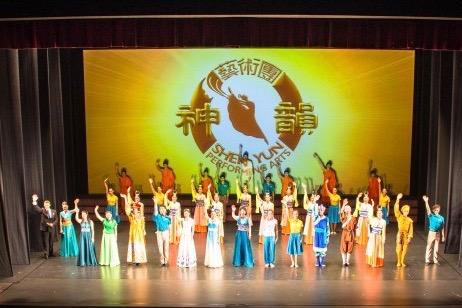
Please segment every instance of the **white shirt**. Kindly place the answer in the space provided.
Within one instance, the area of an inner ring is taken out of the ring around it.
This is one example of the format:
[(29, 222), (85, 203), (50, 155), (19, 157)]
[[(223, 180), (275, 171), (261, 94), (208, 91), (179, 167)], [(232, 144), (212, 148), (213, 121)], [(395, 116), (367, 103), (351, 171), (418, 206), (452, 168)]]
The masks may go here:
[(273, 218), (273, 219), (264, 221), (263, 234), (264, 237), (275, 236), (275, 227), (277, 224), (277, 220)]

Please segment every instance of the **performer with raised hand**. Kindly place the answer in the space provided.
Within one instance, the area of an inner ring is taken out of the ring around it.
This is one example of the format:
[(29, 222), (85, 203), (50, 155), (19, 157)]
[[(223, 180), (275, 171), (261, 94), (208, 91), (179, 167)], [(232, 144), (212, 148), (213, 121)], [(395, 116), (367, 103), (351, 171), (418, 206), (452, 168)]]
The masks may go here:
[(383, 214), (381, 209), (379, 208), (376, 216), (371, 218), (370, 223), (369, 233), (369, 237), (366, 250), (367, 264), (372, 267), (382, 267), (384, 264), (384, 256), (386, 233), (386, 222), (383, 218)]
[(273, 201), (275, 200), (274, 197), (275, 193), (276, 185), (274, 181), (272, 181), (272, 175), (271, 173), (267, 173), (264, 177), (263, 171), (263, 169), (260, 174), (261, 178), (262, 193), (265, 195), (265, 194), (269, 194), (271, 198), (271, 201), (275, 202)]
[[(108, 178), (104, 179), (104, 183), (106, 194), (107, 203), (106, 210), (110, 211), (112, 215), (113, 219), (115, 219), (119, 224), (120, 222), (120, 218), (118, 212), (118, 197), (115, 195), (113, 187), (109, 187)], [(131, 187), (129, 186), (125, 189), (127, 190)]]
[(307, 245), (313, 245), (314, 220), (318, 215), (318, 206), (317, 202), (320, 198), (320, 195), (310, 194), (308, 197), (307, 191), (307, 187), (305, 183), (302, 184), (304, 191), (303, 206), (306, 211), (306, 215), (304, 229), (303, 233), (304, 237), (304, 243)]
[(162, 190), (162, 188), (159, 184), (155, 190), (154, 186), (156, 182), (154, 177), (148, 179), (150, 180), (149, 181), (153, 196), (156, 200), (156, 203), (160, 206), (164, 205), (165, 196), (166, 196)]
[(237, 221), (237, 229), (235, 237), (233, 260), (232, 264), (236, 267), (240, 267), (242, 266), (250, 268), (254, 266), (254, 261), (250, 239), (251, 239), (251, 225), (250, 220), (245, 206), (240, 207), (238, 216), (235, 214), (236, 208), (235, 204), (232, 207), (232, 215), (233, 219)]
[(249, 153), (246, 151), (242, 154), (243, 148), (242, 144), (240, 144), (239, 151), (239, 160), (241, 172), (240, 175), (240, 179), (239, 179), (243, 186), (246, 185), (249, 192), (249, 193), (253, 193), (254, 191), (255, 184), (253, 163), (252, 162), (249, 158)]
[[(115, 170), (116, 176), (119, 180), (119, 190), (121, 194), (126, 194), (128, 193), (128, 189), (129, 187), (133, 188), (133, 182), (132, 178), (128, 175), (127, 170), (125, 167), (119, 169), (119, 164), (117, 161), (115, 164)], [(114, 214), (113, 217), (114, 219)]]
[[(141, 201), (140, 193), (139, 192), (135, 192), (135, 194), (134, 201), (131, 196), (131, 189), (130, 186), (127, 190), (128, 194), (121, 194), (121, 197), (124, 199), (125, 209), (130, 208), (137, 208), (140, 212), (143, 217), (144, 217), (144, 205)], [(118, 221), (116, 220), (119, 224), (120, 222), (120, 218)]]
[(194, 184), (194, 179), (191, 179), (191, 183), (192, 201), (195, 202), (194, 218), (195, 224), (195, 232), (200, 233), (207, 233), (207, 227), (208, 223), (204, 218), (204, 213), (208, 207), (208, 201), (205, 194), (203, 193), (203, 189), (202, 185), (199, 185), (197, 191)]
[(99, 207), (100, 206), (96, 205), (95, 210), (95, 214), (98, 220), (100, 220), (103, 224), (103, 232), (101, 244), (100, 259), (100, 265), (107, 265), (112, 267), (120, 265), (120, 261), (119, 257), (117, 241), (117, 222), (113, 219), (111, 211), (106, 210), (104, 219), (98, 212)]
[(389, 224), (389, 217), (390, 209), (389, 211), (390, 198), (387, 193), (388, 193), (386, 188), (382, 186), (382, 182), (380, 178), (378, 178), (379, 187), (380, 189), (379, 204), (378, 208), (382, 210), (382, 215), (386, 222), (386, 224)]
[[(380, 183), (379, 179), (380, 179), (377, 173), (377, 169), (376, 168), (372, 168), (371, 170), (370, 168), (370, 174), (368, 182), (368, 193), (369, 199), (373, 200), (375, 204), (379, 204), (380, 187)], [(369, 165), (372, 166), (372, 163)]]
[(170, 243), (175, 245), (179, 244), (180, 235), (181, 221), (181, 205), (177, 199), (177, 194), (174, 192), (171, 198), (171, 202), (167, 197), (170, 193), (170, 188), (165, 194), (164, 205), (169, 211), (169, 215), (171, 219), (170, 230), (169, 234), (170, 238)]
[(167, 215), (167, 211), (165, 206), (158, 206), (155, 198), (153, 198), (154, 204), (154, 213), (153, 211), (152, 219), (155, 224), (157, 229), (156, 233), (157, 241), (160, 257), (161, 266), (168, 266), (169, 256), (169, 245), (170, 241), (169, 230), (171, 222), (171, 218)]
[[(369, 204), (369, 198), (367, 194), (359, 193), (356, 199), (356, 206), (354, 215), (358, 218), (356, 233), (356, 243), (363, 246), (367, 244), (368, 240), (368, 232), (370, 221), (373, 215), (373, 205)], [(360, 200), (363, 195), (362, 203)], [(373, 200), (372, 201), (373, 204)]]
[(278, 171), (279, 172), (279, 176), (281, 183), (281, 199), (286, 193), (288, 188), (292, 188), (293, 187), (295, 182), (293, 177), (292, 177), (290, 168), (286, 168), (283, 173), (280, 165)]
[(412, 219), (408, 217), (410, 210), (410, 206), (406, 205), (402, 206), (400, 211), (400, 201), (403, 195), (400, 192), (397, 196), (394, 207), (394, 213), (397, 221), (398, 227), (397, 237), (396, 242), (397, 267), (406, 267), (405, 258), (407, 253), (408, 247), (413, 237), (413, 223)]
[(352, 214), (352, 210), (348, 203), (348, 199), (345, 198), (343, 201), (342, 207), (340, 211), (342, 227), (342, 232), (341, 236), (340, 249), (342, 256), (343, 266), (349, 266), (351, 254), (352, 254), (355, 240), (355, 233), (357, 221), (357, 217)]
[(443, 244), (445, 241), (445, 233), (444, 226), (445, 222), (444, 218), (440, 213), (440, 209), (441, 209), (439, 204), (434, 204), (430, 210), (429, 197), (424, 195), (423, 199), (425, 203), (427, 216), (428, 220), (428, 226), (429, 230), (428, 233), (426, 249), (425, 258), (425, 262), (428, 266), (432, 262), (438, 265), (438, 250), (440, 240)]
[(210, 218), (207, 211), (204, 212), (204, 219), (206, 219), (208, 223), (208, 229), (206, 243), (206, 247), (204, 264), (206, 267), (215, 268), (223, 267), (223, 259), (221, 251), (220, 239), (220, 235), (222, 227), (221, 221), (214, 210), (211, 209)]
[(303, 223), (298, 217), (298, 211), (294, 209), (290, 218), (289, 217), (290, 234), (288, 242), (287, 252), (290, 256), (291, 262), (291, 267), (299, 268), (298, 261), (298, 256), (303, 254), (303, 235), (301, 234), (303, 227)]
[[(144, 207), (139, 207), (135, 205), (127, 200), (127, 195), (120, 194), (126, 200), (125, 205), (125, 212), (128, 218), (130, 224), (128, 245), (127, 256), (127, 263), (135, 263), (137, 267), (140, 263), (147, 263), (146, 244), (145, 235), (146, 237), (145, 222), (144, 211)], [(132, 199), (129, 196), (128, 199)]]
[[(333, 191), (334, 187), (338, 187), (337, 186), (338, 181), (336, 172), (332, 167), (333, 162), (330, 160), (326, 162), (328, 163), (324, 163), (320, 156), (319, 157), (318, 153), (314, 153), (313, 155), (314, 157), (319, 163), (323, 172), (323, 182), (324, 184), (327, 179), (328, 181), (328, 187), (330, 191)], [(329, 204), (330, 200), (329, 196), (325, 187), (325, 185), (323, 185), (321, 193), (321, 202), (324, 204)]]
[(270, 210), (274, 212), (274, 204), (275, 203), (271, 202), (271, 197), (269, 193), (265, 193), (264, 200), (260, 197), (258, 189), (258, 187), (256, 187), (256, 213), (260, 213), (261, 211), (261, 216), (259, 230), (259, 243), (263, 245), (263, 233), (265, 229), (264, 223), (265, 224), (266, 222), (268, 217), (268, 213)]
[(220, 173), (220, 167), (218, 164), (216, 171), (216, 176), (217, 192), (219, 197), (219, 201), (223, 204), (224, 209), (225, 209), (228, 203), (229, 199), (229, 194), (231, 189), (231, 185), (229, 181), (226, 178), (226, 174), (227, 173), (223, 172)]
[(219, 220), (220, 222), (219, 235), (219, 239), (221, 244), (224, 244), (224, 214), (225, 216), (224, 209), (224, 205), (220, 200), (220, 198), (217, 192), (215, 192), (212, 200), (212, 194), (210, 189), (208, 189), (207, 196), (208, 202), (207, 202), (211, 209), (211, 211), (215, 212), (216, 216)]
[(247, 184), (243, 184), (241, 192), (241, 187), (238, 179), (236, 179), (236, 193), (237, 201), (238, 205), (240, 202), (240, 208), (244, 207), (246, 209), (246, 213), (249, 218), (250, 225), (251, 223), (252, 225), (252, 200), (251, 195), (249, 192)]
[(283, 235), (290, 235), (290, 222), (289, 220), (292, 216), (293, 211), (294, 207), (298, 207), (297, 192), (296, 183), (292, 181), (292, 186), (288, 186), (284, 195), (281, 200), (282, 210), (281, 222), (282, 232)]
[(82, 218), (79, 217), (80, 210), (76, 206), (76, 221), (80, 224), (81, 228), (80, 232), (79, 253), (77, 259), (77, 266), (97, 266), (98, 264), (96, 253), (96, 249), (94, 243), (94, 238), (95, 234), (93, 221), (88, 218), (88, 211), (84, 210), (81, 212)]
[(204, 192), (205, 193), (207, 193), (210, 188), (212, 194), (212, 196), (215, 191), (215, 187), (214, 185), (212, 176), (210, 176), (209, 169), (208, 167), (204, 168), (203, 167), (202, 163), (199, 163), (199, 177), (201, 180), (201, 185)]
[(32, 194), (32, 209), (37, 213), (41, 215), (40, 227), (42, 243), (43, 251), (43, 255), (46, 260), (50, 257), (54, 257), (54, 252), (53, 245), (55, 233), (55, 228), (57, 224), (58, 220), (56, 211), (51, 208), (51, 203), (48, 199), (43, 202), (43, 208), (38, 206), (38, 198), (37, 194)]
[(180, 219), (181, 223), (181, 233), (178, 251), (177, 260), (177, 266), (181, 268), (191, 268), (197, 266), (197, 259), (195, 246), (194, 239), (194, 219), (191, 218), (190, 209), (184, 209), (183, 214), (183, 218)]
[[(176, 176), (174, 171), (169, 165), (169, 161), (168, 159), (164, 159), (161, 167), (160, 164), (160, 159), (156, 159), (156, 166), (157, 170), (161, 173), (161, 190), (164, 194), (165, 193), (170, 190), (170, 194), (167, 194), (169, 200), (172, 196), (175, 189), (175, 184)], [(159, 207), (162, 203), (158, 203)]]
[(324, 189), (326, 190), (330, 200), (328, 210), (328, 216), (330, 224), (331, 234), (336, 234), (337, 224), (340, 223), (340, 214), (339, 212), (340, 208), (341, 198), (337, 193), (337, 189), (335, 186), (332, 191), (332, 193), (329, 189), (328, 184), (329, 180), (327, 179), (324, 183)]
[(78, 255), (79, 251), (75, 230), (72, 220), (72, 217), (78, 207), (79, 200), (77, 198), (74, 202), (74, 209), (69, 211), (67, 202), (65, 201), (62, 202), (62, 210), (59, 215), (60, 223), (60, 232), (61, 236), (60, 249), (60, 256), (65, 257), (74, 257)]
[(322, 205), (320, 205), (318, 211), (319, 215), (315, 218), (314, 225), (314, 230), (313, 249), (315, 254), (316, 260), (316, 267), (326, 267), (324, 260), (326, 256), (329, 242), (330, 231), (329, 228), (329, 220), (325, 213), (326, 208)]

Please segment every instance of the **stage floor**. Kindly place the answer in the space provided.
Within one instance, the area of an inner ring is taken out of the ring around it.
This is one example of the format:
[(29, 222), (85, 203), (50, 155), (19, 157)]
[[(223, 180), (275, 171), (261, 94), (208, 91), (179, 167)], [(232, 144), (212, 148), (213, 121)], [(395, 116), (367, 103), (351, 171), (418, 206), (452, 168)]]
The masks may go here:
[[(326, 269), (319, 269), (314, 266), (314, 257), (310, 246), (305, 246), (305, 251), (298, 269), (289, 268), (290, 261), (285, 252), (287, 237), (283, 237), (277, 244), (277, 263), (275, 269), (265, 269), (262, 263), (262, 248), (257, 242), (257, 227), (254, 228), (253, 246), (257, 266), (252, 269), (234, 268), (230, 265), (232, 256), (234, 236), (234, 224), (227, 222), (224, 249), (225, 267), (220, 269), (209, 269), (201, 265), (194, 269), (180, 269), (175, 266), (176, 246), (171, 246), (171, 265), (167, 268), (160, 268), (153, 226), (149, 222), (147, 239), (149, 263), (138, 267), (123, 263), (118, 267), (82, 268), (75, 266), (75, 258), (67, 259), (58, 257), (45, 260), (35, 255), (30, 266), (17, 266), (15, 277), (0, 280), (0, 305), (79, 307), (104, 306), (209, 306), (215, 307), (240, 305), (253, 306), (363, 306), (367, 305), (384, 306), (431, 306), (462, 305), (462, 275), (456, 266), (457, 255), (440, 255), (441, 266), (425, 266), (424, 261), (425, 241), (423, 231), (418, 231), (411, 245), (407, 261), (408, 267), (400, 270), (395, 267), (394, 243), (395, 239), (393, 225), (387, 233), (385, 268), (371, 269), (365, 263), (363, 249), (355, 249), (352, 263), (349, 268), (342, 267), (339, 251), (339, 234), (332, 236), (328, 252)], [(124, 222), (119, 228), (119, 249), (121, 261), (125, 261), (128, 232), (128, 225)], [(199, 262), (203, 262), (205, 250), (205, 234), (196, 234), (195, 239)], [(98, 251), (101, 232), (98, 222), (97, 239)]]

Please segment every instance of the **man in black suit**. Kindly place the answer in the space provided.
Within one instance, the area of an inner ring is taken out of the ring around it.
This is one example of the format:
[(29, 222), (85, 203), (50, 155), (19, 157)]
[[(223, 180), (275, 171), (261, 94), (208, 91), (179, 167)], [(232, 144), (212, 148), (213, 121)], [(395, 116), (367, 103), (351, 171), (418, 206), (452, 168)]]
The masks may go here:
[(42, 208), (37, 205), (38, 197), (35, 193), (32, 197), (32, 209), (41, 215), (40, 229), (42, 238), (42, 241), (44, 252), (43, 252), (45, 260), (46, 258), (54, 256), (53, 250), (54, 234), (55, 234), (54, 229), (56, 227), (58, 220), (57, 214), (55, 210), (51, 208), (51, 204), (49, 200), (45, 200)]

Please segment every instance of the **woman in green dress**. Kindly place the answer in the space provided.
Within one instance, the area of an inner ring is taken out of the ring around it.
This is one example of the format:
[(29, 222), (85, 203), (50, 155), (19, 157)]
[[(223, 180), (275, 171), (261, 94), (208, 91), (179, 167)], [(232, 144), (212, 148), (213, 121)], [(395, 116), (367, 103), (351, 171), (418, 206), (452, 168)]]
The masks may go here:
[(100, 220), (103, 224), (103, 234), (101, 243), (100, 260), (100, 265), (108, 265), (112, 267), (120, 265), (120, 261), (119, 256), (117, 242), (117, 222), (112, 218), (112, 214), (109, 210), (105, 212), (105, 218), (102, 217), (98, 212), (99, 207), (98, 204), (95, 208), (95, 214), (98, 220)]

